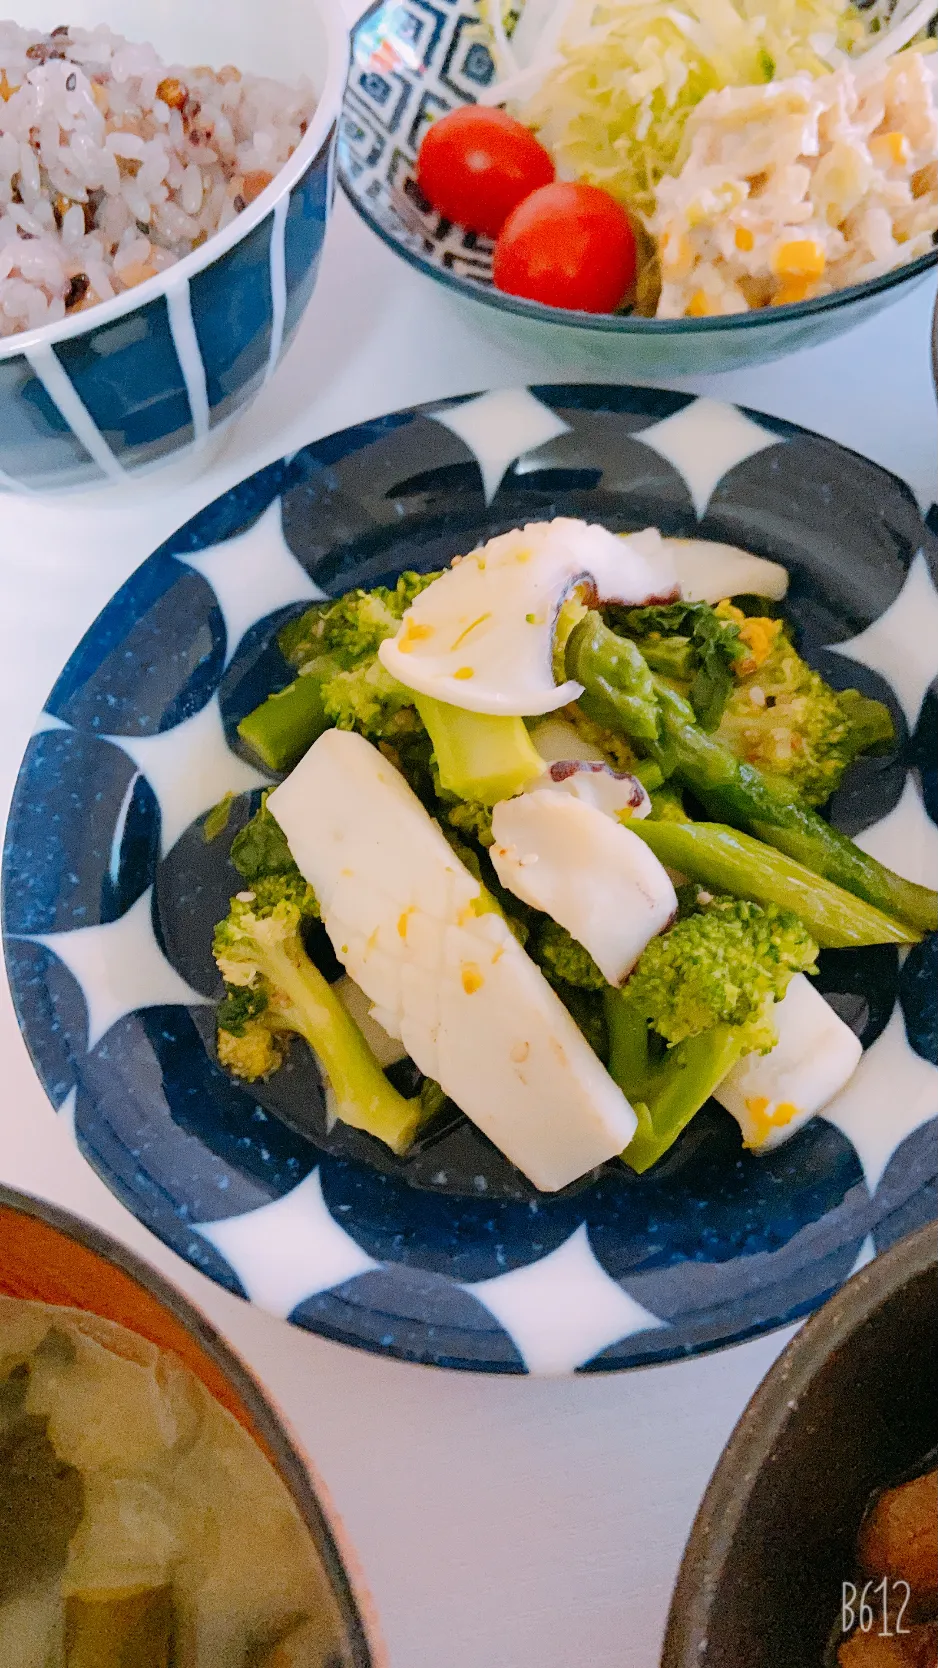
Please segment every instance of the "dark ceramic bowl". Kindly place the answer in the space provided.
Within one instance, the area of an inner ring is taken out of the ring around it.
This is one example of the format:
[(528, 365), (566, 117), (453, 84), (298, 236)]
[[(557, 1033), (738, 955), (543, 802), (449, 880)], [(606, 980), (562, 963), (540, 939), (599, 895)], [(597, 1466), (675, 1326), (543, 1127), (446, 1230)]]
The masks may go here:
[(352, 65), (344, 100), (338, 146), (338, 177), (352, 204), (377, 234), (408, 262), (469, 302), (482, 303), (494, 324), (513, 340), (569, 352), (576, 343), (584, 359), (604, 370), (645, 378), (717, 372), (769, 361), (834, 337), (875, 315), (925, 280), (936, 258), (933, 252), (877, 278), (811, 301), (720, 317), (668, 320), (564, 311), (501, 293), (492, 284), (492, 244), (435, 214), (418, 190), (413, 162), (429, 122), (453, 107), (474, 102), (496, 75), (478, 0), (450, 0), (446, 7), (378, 0), (361, 18), (353, 32)]
[[(313, 293), (333, 190), (333, 162), (338, 111), (348, 63), (348, 38), (336, 0), (309, 0), (299, 9), (288, 0), (229, 0), (223, 9), (173, 0), (73, 0), (66, 9), (70, 23), (90, 27), (102, 22), (131, 39), (152, 42), (166, 60), (188, 64), (228, 62), (290, 81), (305, 72), (317, 93), (317, 109), (300, 144), (269, 185), (228, 227), (159, 276), (88, 311), (0, 340), (0, 490), (43, 492), (99, 485), (191, 453), (194, 466), (208, 462), (226, 424), (246, 406), (275, 370)], [(58, 10), (41, 0), (18, 0), (17, 22), (44, 29), (59, 21)]]
[(313, 1542), (319, 1566), (320, 1589), (315, 1598), (322, 1623), (322, 1658), (309, 1668), (383, 1668), (386, 1661), (359, 1578), (349, 1575), (354, 1558), (343, 1543), (342, 1530), (324, 1489), (272, 1401), (203, 1314), (173, 1286), (120, 1243), (57, 1207), (0, 1186), (0, 1296), (29, 1299), (86, 1311), (128, 1328), (162, 1349), (172, 1351), (258, 1443), (285, 1484)]
[(661, 1668), (820, 1668), (842, 1609), (842, 1583), (852, 1579), (857, 1531), (872, 1492), (912, 1474), (926, 1461), (936, 1442), (937, 1253), (935, 1228), (929, 1225), (901, 1241), (853, 1278), (811, 1319), (783, 1353), (748, 1405), (713, 1475), (691, 1532), (672, 1602)]

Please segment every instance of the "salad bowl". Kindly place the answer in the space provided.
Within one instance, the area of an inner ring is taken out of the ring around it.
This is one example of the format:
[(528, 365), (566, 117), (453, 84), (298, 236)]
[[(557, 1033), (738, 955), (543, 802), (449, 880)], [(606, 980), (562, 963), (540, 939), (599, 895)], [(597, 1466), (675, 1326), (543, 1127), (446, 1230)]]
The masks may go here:
[(586, 362), (607, 368), (614, 361), (625, 373), (647, 378), (718, 372), (766, 362), (830, 339), (867, 320), (927, 281), (936, 259), (934, 251), (876, 278), (815, 299), (722, 316), (655, 320), (630, 314), (572, 312), (504, 293), (492, 285), (492, 243), (444, 219), (430, 207), (416, 184), (416, 155), (430, 122), (451, 109), (478, 101), (497, 75), (479, 0), (460, 0), (444, 9), (380, 0), (361, 17), (352, 34), (352, 64), (343, 102), (337, 153), (338, 178), (351, 202), (373, 231), (407, 262), (443, 286), (463, 304), (480, 304), (493, 327), (510, 338), (569, 352), (575, 344)]
[[(889, 705), (897, 736), (890, 754), (856, 764), (830, 805), (834, 824), (913, 881), (931, 879), (935, 838), (934, 539), (906, 485), (871, 462), (797, 426), (717, 402), (654, 389), (572, 386), (506, 390), (394, 413), (318, 441), (238, 485), (175, 534), (127, 581), (83, 639), (50, 694), (23, 762), (8, 828), (3, 868), (5, 954), (19, 1021), (39, 1076), (60, 1119), (106, 1184), (161, 1239), (219, 1283), (299, 1325), (344, 1342), (424, 1363), (495, 1372), (605, 1371), (689, 1356), (788, 1322), (814, 1308), (862, 1262), (934, 1214), (935, 936), (900, 956), (892, 945), (822, 954), (818, 987), (860, 1038), (865, 1055), (846, 1094), (774, 1153), (747, 1152), (730, 1117), (709, 1103), (665, 1158), (641, 1177), (612, 1162), (556, 1194), (538, 1193), (461, 1114), (434, 1123), (403, 1159), (329, 1114), (313, 1059), (300, 1048), (274, 1076), (249, 1086), (226, 1075), (215, 1056), (213, 930), (238, 885), (228, 859), (231, 842), (272, 782), (238, 738), (238, 722), (291, 677), (275, 634), (319, 598), (388, 582), (405, 569), (431, 571), (500, 531), (557, 515), (744, 546), (788, 569), (786, 612), (805, 658), (839, 688), (855, 687)], [(408, 1094), (404, 1063), (388, 1070)]]

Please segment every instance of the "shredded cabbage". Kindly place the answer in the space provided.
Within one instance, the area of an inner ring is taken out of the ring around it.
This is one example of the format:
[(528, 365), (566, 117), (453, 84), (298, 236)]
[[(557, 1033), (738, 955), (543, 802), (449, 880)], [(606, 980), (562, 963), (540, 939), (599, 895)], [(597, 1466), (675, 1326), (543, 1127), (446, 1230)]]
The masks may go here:
[(679, 160), (684, 124), (690, 112), (707, 93), (721, 88), (759, 85), (804, 70), (815, 76), (830, 72), (835, 59), (867, 36), (867, 26), (849, 0), (622, 0), (526, 0), (511, 36), (495, 0), (484, 0), (501, 78), (487, 91), (486, 102), (508, 102), (520, 119), (535, 131), (552, 154), (560, 177), (587, 181), (609, 192), (631, 212), (647, 218), (654, 212), (657, 183)]

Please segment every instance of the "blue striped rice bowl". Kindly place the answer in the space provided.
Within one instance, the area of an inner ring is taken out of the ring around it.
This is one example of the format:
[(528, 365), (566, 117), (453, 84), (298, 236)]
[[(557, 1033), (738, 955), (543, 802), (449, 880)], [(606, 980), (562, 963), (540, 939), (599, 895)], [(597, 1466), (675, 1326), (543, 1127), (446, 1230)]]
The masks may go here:
[[(333, 189), (336, 121), (348, 60), (348, 43), (333, 0), (307, 0), (301, 29), (292, 21), (290, 0), (263, 7), (265, 26), (294, 34), (294, 45), (266, 51), (252, 41), (259, 9), (249, 0), (227, 6), (224, 24), (207, 34), (186, 18), (186, 0), (173, 0), (162, 12), (156, 46), (168, 64), (226, 59), (245, 68), (293, 81), (308, 77), (307, 102), (316, 106), (303, 132), (298, 94), (273, 115), (270, 86), (258, 81), (255, 107), (248, 110), (247, 133), (259, 144), (275, 144), (267, 174), (243, 133), (239, 151), (256, 195), (231, 201), (241, 181), (223, 180), (221, 168), (206, 167), (202, 217), (186, 216), (187, 185), (168, 194), (161, 181), (151, 196), (165, 199), (147, 217), (154, 231), (128, 224), (113, 258), (93, 264), (95, 237), (79, 242), (99, 292), (69, 311), (57, 298), (62, 284), (40, 287), (46, 263), (55, 277), (70, 233), (81, 241), (83, 228), (66, 226), (59, 211), (47, 234), (27, 216), (30, 203), (49, 219), (49, 208), (16, 177), (7, 216), (23, 220), (38, 281), (32, 294), (0, 244), (1, 291), (23, 311), (12, 320), (34, 325), (0, 337), (0, 491), (39, 493), (99, 485), (209, 447), (211, 441), (270, 378), (293, 336), (315, 284)], [(63, 101), (73, 65), (52, 51), (39, 76), (47, 106)], [(139, 11), (105, 2), (108, 28), (140, 38)], [(143, 159), (120, 168), (125, 197), (155, 169), (140, 143)], [(128, 47), (132, 74), (157, 64), (149, 48)], [(102, 195), (128, 221), (122, 196)], [(69, 9), (77, 27), (85, 22), (81, 0)], [(0, 184), (16, 163), (0, 155)], [(12, 120), (0, 142), (13, 151)], [(43, 184), (56, 177), (43, 156)], [(63, 167), (72, 169), (64, 130)], [(48, 90), (44, 82), (59, 78), (64, 86)], [(77, 222), (80, 207), (64, 209)]]

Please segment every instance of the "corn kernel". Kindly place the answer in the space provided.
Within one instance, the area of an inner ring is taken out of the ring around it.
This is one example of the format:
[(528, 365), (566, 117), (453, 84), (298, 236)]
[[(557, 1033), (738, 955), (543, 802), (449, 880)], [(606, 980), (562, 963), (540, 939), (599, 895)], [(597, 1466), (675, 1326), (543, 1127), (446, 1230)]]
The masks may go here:
[(786, 282), (782, 283), (773, 298), (773, 306), (799, 303), (807, 298), (811, 286), (809, 280), (805, 278), (791, 278)]
[(753, 250), (755, 240), (753, 232), (748, 227), (742, 226), (737, 226), (735, 233), (735, 242), (737, 249), (747, 253)]
[(774, 252), (771, 263), (774, 274), (782, 279), (815, 279), (821, 277), (825, 270), (826, 258), (821, 246), (815, 239), (801, 239), (778, 245)]
[(710, 316), (714, 311), (710, 300), (704, 291), (699, 289), (692, 297), (685, 311), (688, 317), (703, 317)]
[(694, 263), (694, 251), (690, 240), (682, 233), (669, 232), (663, 240), (661, 258), (663, 271), (670, 280), (685, 278), (690, 272)]
[(870, 153), (875, 162), (882, 166), (906, 166), (910, 161), (911, 148), (905, 135), (898, 131), (893, 131), (874, 136), (869, 142)]

